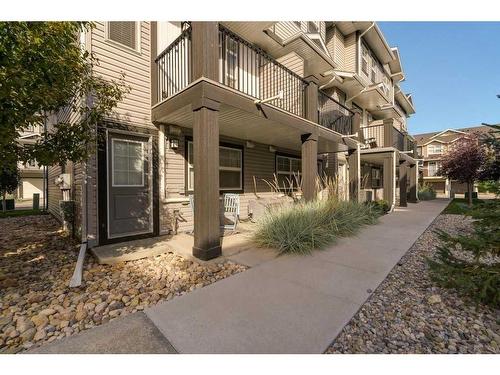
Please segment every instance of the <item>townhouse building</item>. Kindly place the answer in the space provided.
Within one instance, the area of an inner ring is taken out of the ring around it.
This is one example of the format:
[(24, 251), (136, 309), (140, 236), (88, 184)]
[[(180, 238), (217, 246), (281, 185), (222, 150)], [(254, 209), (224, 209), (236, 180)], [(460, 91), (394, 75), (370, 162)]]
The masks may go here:
[(318, 177), (324, 175), (337, 178), (343, 186), (343, 198), (358, 201), (383, 198), (392, 206), (416, 202), (417, 172), (414, 141), (407, 131), (407, 118), (415, 112), (411, 96), (403, 93), (398, 85), (404, 78), (398, 49), (389, 47), (377, 24), (371, 22), (295, 21), (285, 22), (96, 22), (95, 28), (81, 36), (82, 44), (100, 59), (94, 73), (112, 79), (123, 72), (132, 90), (117, 107), (114, 115), (98, 126), (99, 139), (94, 156), (84, 164), (51, 167), (49, 173), (49, 209), (58, 217), (57, 201), (64, 195), (52, 182), (63, 173), (69, 177), (62, 190), (69, 189), (69, 196), (77, 202), (77, 225), (82, 226), (91, 246), (100, 245), (188, 230), (194, 233), (193, 255), (204, 260), (220, 255), (221, 197), (227, 193), (239, 194), (239, 217), (255, 217), (261, 207), (283, 195), (279, 188), (272, 191), (268, 183), (277, 180), (280, 187), (300, 178), (302, 199), (310, 200), (316, 197)]
[[(45, 175), (45, 169), (35, 161), (26, 164), (19, 162), (18, 165), (21, 178), (15, 194), (16, 199), (25, 200), (33, 199), (33, 194), (39, 194), (40, 201), (42, 203), (46, 194)], [(19, 134), (18, 142), (21, 144), (33, 144), (42, 136), (43, 130), (40, 126), (31, 125)]]
[(440, 173), (441, 162), (443, 155), (458, 139), (472, 133), (476, 133), (481, 136), (490, 133), (498, 133), (496, 129), (487, 125), (478, 126), (456, 129), (448, 129), (441, 131), (419, 134), (414, 135), (417, 145), (418, 158), (421, 159), (422, 175), (422, 179), (421, 183), (432, 186), (439, 196), (450, 197), (456, 194), (463, 194), (468, 191), (466, 184), (451, 180), (444, 176)]

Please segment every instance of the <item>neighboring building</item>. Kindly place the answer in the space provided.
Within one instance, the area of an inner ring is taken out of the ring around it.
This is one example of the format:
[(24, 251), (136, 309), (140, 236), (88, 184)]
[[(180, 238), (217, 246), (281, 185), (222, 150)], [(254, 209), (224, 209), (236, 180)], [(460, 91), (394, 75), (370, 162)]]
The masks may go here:
[[(406, 118), (414, 112), (412, 98), (400, 91), (399, 82), (404, 78), (398, 50), (389, 47), (377, 26), (371, 22), (95, 22), (96, 27), (81, 37), (82, 42), (100, 61), (94, 73), (111, 79), (123, 72), (132, 90), (118, 106), (113, 117), (97, 127), (101, 137), (94, 156), (85, 164), (51, 168), (49, 172), (49, 210), (59, 217), (58, 201), (64, 196), (53, 180), (63, 172), (69, 176), (70, 197), (77, 202), (77, 221), (85, 220), (90, 246), (123, 241), (194, 229), (194, 255), (205, 260), (220, 255), (220, 197), (225, 193), (239, 194), (241, 218), (256, 216), (262, 204), (280, 198), (280, 193), (270, 191), (268, 183), (276, 177), (281, 185), (300, 173), (303, 199), (314, 199), (318, 174), (337, 177), (344, 187), (342, 195), (345, 199), (360, 200), (385, 198), (394, 207), (398, 194), (396, 187), (400, 184), (400, 205), (406, 205), (406, 199), (416, 202), (416, 165), (411, 137), (407, 133)], [(362, 172), (370, 178), (362, 184)], [(87, 174), (86, 190), (81, 188)], [(56, 116), (72, 116), (62, 111)]]
[[(40, 195), (40, 204), (42, 204), (45, 195), (44, 182), (44, 169), (35, 161), (27, 164), (19, 163), (19, 167), (21, 176), (21, 180), (16, 192), (16, 199), (26, 200), (28, 199), (32, 199), (34, 194), (36, 193)], [(34, 144), (41, 136), (41, 127), (33, 125), (21, 132), (18, 142), (21, 144)]]
[(442, 131), (413, 135), (417, 142), (418, 152), (418, 158), (423, 160), (421, 162), (423, 183), (432, 186), (440, 196), (450, 197), (452, 193), (464, 194), (467, 190), (466, 183), (460, 183), (457, 181), (451, 181), (444, 176), (441, 176), (439, 172), (441, 165), (441, 160), (443, 155), (453, 143), (462, 137), (474, 132), (480, 135), (499, 131), (490, 126), (484, 125), (458, 129), (447, 129)]

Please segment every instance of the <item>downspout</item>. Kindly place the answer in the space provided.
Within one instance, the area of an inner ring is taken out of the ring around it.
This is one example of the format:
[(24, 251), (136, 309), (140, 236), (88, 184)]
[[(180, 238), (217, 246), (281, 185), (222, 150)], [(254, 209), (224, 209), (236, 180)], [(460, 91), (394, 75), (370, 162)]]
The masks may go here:
[[(88, 245), (88, 186), (87, 182), (88, 178), (88, 166), (86, 160), (82, 166), (82, 180), (81, 213), (82, 216), (81, 221), (81, 241), (79, 254), (77, 260), (73, 274), (70, 280), (69, 287), (73, 288), (81, 286), (82, 283), (83, 267)], [(80, 35), (80, 46), (83, 52), (86, 47), (86, 38), (87, 36), (84, 30)], [(90, 95), (86, 97), (87, 105), (89, 108), (93, 108), (93, 99)]]

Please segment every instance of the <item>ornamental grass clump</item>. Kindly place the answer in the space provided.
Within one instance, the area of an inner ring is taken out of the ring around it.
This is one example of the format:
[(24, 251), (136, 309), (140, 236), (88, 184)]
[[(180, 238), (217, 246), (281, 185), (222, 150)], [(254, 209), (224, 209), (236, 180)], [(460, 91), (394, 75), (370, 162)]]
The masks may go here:
[(280, 254), (292, 253), (297, 254), (308, 254), (317, 249), (322, 249), (334, 243), (339, 237), (353, 236), (363, 225), (374, 224), (381, 213), (369, 205), (332, 199), (326, 199), (309, 202), (299, 202), (292, 205), (283, 206), (269, 210), (257, 224), (257, 229), (254, 235), (254, 239), (259, 246), (276, 248)]

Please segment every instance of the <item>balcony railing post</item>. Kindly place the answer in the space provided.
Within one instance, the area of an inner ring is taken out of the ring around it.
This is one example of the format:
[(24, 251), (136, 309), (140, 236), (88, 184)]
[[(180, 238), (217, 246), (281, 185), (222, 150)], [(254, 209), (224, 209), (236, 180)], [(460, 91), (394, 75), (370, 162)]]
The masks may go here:
[(318, 87), (319, 79), (313, 75), (304, 78), (307, 84), (305, 91), (305, 118), (318, 124)]
[(218, 22), (191, 22), (192, 32), (192, 81), (203, 77), (219, 82), (218, 72), (219, 74), (219, 29)]
[(394, 132), (395, 132), (393, 124), (394, 120), (390, 118), (388, 119), (383, 120), (383, 147), (395, 147), (394, 136)]

